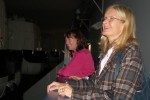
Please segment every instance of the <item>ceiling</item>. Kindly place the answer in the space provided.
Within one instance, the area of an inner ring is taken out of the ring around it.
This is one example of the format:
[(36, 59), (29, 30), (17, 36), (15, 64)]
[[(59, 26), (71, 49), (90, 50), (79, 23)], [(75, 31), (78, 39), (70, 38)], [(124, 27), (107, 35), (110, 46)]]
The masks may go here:
[(92, 10), (95, 6), (92, 0), (4, 0), (6, 9), (6, 14), (8, 18), (13, 18), (15, 17), (20, 18), (24, 18), (29, 21), (36, 23), (40, 28), (42, 30), (52, 30), (57, 29), (70, 28), (72, 25), (74, 20), (77, 16), (77, 14), (80, 14), (80, 18), (86, 19), (87, 18), (91, 16)]

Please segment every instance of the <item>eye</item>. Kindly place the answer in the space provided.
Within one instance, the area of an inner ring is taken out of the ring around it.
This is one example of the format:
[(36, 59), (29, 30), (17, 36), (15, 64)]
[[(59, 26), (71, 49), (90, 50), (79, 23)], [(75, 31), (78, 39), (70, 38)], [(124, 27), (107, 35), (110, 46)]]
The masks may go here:
[(116, 18), (113, 17), (111, 16), (108, 18), (112, 21)]

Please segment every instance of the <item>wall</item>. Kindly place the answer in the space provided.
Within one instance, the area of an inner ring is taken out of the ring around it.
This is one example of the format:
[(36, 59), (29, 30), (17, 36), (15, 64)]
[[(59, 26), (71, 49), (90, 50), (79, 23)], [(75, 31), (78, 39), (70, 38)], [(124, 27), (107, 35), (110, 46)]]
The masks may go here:
[(38, 47), (40, 46), (40, 40), (39, 36), (40, 38), (39, 32), (40, 34), (39, 30), (35, 24), (31, 22), (26, 22), (25, 19), (21, 19), (15, 18), (17, 19), (8, 19), (9, 36), (9, 49), (15, 49), (20, 50), (25, 49), (30, 50), (34, 50)]
[(65, 43), (64, 34), (65, 33), (67, 29), (66, 30), (64, 29), (57, 29), (55, 30), (47, 30), (43, 32), (42, 31), (41, 37), (42, 35), (42, 43), (43, 49), (49, 51), (54, 51), (52, 50), (57, 49), (59, 51), (63, 50), (64, 48)]
[(7, 35), (8, 37), (7, 30), (7, 23), (6, 14), (5, 5), (3, 0), (0, 0), (0, 49), (4, 49), (7, 48), (8, 45), (6, 44), (8, 43), (7, 38), (8, 40)]

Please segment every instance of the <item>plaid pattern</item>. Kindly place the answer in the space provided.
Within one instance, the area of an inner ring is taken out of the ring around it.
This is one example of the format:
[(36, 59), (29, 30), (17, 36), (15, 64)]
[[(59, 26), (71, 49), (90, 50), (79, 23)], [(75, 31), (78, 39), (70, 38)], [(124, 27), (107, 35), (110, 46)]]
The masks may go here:
[(73, 88), (72, 100), (112, 100), (132, 100), (132, 97), (141, 82), (140, 78), (141, 76), (142, 59), (140, 53), (140, 51), (137, 45), (130, 44), (126, 46), (122, 53), (124, 54), (122, 60), (121, 59), (120, 69), (117, 77), (116, 80), (112, 80), (114, 79), (114, 75), (115, 67), (116, 65), (114, 61), (115, 53), (112, 54), (109, 59), (106, 65), (100, 75), (96, 74), (99, 72), (97, 71), (91, 76), (89, 80), (81, 80), (77, 81), (73, 80), (68, 80), (68, 82)]

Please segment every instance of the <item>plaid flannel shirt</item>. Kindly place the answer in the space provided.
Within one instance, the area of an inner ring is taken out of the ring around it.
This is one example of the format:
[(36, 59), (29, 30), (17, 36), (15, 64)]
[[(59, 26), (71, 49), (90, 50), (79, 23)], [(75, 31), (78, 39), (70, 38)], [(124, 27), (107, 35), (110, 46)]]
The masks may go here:
[(137, 45), (129, 44), (124, 48), (124, 49), (122, 53), (124, 53), (123, 57), (121, 61), (119, 72), (117, 76), (116, 80), (114, 80), (114, 75), (116, 63), (115, 64), (114, 59), (115, 53), (112, 54), (108, 60), (108, 61), (100, 75), (97, 75), (97, 71), (91, 76), (89, 80), (87, 80), (83, 79), (78, 81), (72, 80), (68, 80), (69, 85), (70, 85), (73, 87), (72, 100), (132, 100), (132, 97), (141, 82), (140, 82), (142, 62), (141, 54), (138, 46)]

